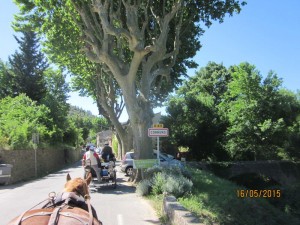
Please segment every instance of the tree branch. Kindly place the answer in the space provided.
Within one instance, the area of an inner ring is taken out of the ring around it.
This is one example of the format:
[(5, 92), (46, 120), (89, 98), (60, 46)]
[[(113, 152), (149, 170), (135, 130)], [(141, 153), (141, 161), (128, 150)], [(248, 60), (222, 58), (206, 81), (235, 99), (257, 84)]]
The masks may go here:
[[(180, 40), (179, 42), (182, 19), (182, 10), (180, 13), (180, 10), (183, 0), (178, 0), (170, 12), (166, 14), (163, 18), (157, 17), (151, 8), (151, 11), (160, 27), (161, 32), (157, 40), (153, 44), (150, 48), (152, 53), (148, 58), (143, 65), (142, 79), (141, 81), (143, 89), (144, 95), (146, 95), (146, 93), (150, 93), (150, 88), (157, 76), (161, 75), (166, 76), (169, 80), (170, 71), (171, 67), (175, 64), (177, 56), (179, 52)], [(169, 34), (169, 24), (171, 20), (176, 16), (174, 15), (179, 16), (179, 24), (176, 28), (176, 31), (174, 39), (174, 44), (173, 51), (166, 53), (167, 38)], [(164, 65), (161, 63), (167, 59), (171, 59), (170, 60), (168, 65)], [(159, 67), (153, 71), (152, 71), (155, 66)], [(159, 66), (159, 63), (163, 65), (164, 66)]]
[(109, 13), (108, 12), (109, 1), (105, 1), (105, 5), (104, 6), (101, 2), (101, 0), (95, 0), (94, 3), (94, 10), (98, 13), (101, 20), (102, 26), (105, 33), (106, 31), (106, 33), (117, 37), (118, 39), (121, 35), (124, 36), (131, 44), (131, 37), (128, 31), (122, 28), (116, 28), (113, 26), (111, 24), (108, 20)]

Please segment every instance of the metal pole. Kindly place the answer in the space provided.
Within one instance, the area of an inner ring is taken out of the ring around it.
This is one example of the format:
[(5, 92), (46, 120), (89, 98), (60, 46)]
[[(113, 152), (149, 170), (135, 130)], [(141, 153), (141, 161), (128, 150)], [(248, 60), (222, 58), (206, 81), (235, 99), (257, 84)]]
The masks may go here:
[[(34, 146), (35, 154), (35, 177), (37, 177), (37, 148), (38, 147)], [(35, 145), (35, 144), (34, 143), (34, 145)]]
[(39, 142), (39, 134), (40, 133), (36, 132), (32, 134), (32, 139), (34, 151), (34, 155), (35, 167), (35, 177), (37, 177), (37, 147), (39, 146), (37, 146)]
[(158, 165), (160, 165), (159, 150), (160, 152), (159, 145), (159, 137), (157, 137), (157, 155)]

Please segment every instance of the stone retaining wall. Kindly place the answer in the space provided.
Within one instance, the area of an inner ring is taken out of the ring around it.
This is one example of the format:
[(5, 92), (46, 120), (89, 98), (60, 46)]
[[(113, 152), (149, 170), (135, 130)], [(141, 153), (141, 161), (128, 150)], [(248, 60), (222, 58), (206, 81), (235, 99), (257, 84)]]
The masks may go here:
[(204, 225), (204, 223), (201, 223), (199, 218), (195, 216), (181, 205), (176, 199), (174, 196), (165, 196), (163, 202), (164, 213), (166, 214), (169, 219), (171, 224), (174, 225)]
[[(7, 164), (11, 164), (13, 167), (11, 171), (11, 178), (9, 183), (14, 183), (25, 180), (35, 177), (35, 150), (0, 150), (0, 157), (1, 163)], [(37, 176), (41, 176), (57, 170), (62, 168), (68, 164), (78, 161), (81, 157), (81, 149), (36, 149), (37, 167)]]

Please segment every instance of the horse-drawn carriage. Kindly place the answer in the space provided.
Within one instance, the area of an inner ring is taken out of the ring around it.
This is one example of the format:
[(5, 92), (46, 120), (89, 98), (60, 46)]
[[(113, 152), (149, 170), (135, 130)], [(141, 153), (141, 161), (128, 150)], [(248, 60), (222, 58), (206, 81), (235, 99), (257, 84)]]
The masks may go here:
[(99, 166), (100, 170), (101, 181), (99, 183), (97, 179), (96, 173), (92, 167), (90, 165), (90, 161), (88, 160), (86, 160), (85, 170), (85, 174), (91, 173), (93, 178), (93, 179), (90, 185), (90, 190), (93, 191), (97, 191), (100, 187), (105, 186), (111, 185), (115, 189), (117, 186), (117, 181), (115, 165), (115, 161), (112, 159), (106, 162), (101, 162)]

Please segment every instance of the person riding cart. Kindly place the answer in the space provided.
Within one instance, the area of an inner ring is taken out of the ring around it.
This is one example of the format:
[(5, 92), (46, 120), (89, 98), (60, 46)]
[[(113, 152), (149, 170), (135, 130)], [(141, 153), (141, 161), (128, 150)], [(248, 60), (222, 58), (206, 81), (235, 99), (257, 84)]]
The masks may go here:
[[(101, 170), (101, 166), (98, 165), (101, 165), (100, 159), (97, 153), (93, 150), (96, 148), (92, 145), (86, 147), (86, 151), (84, 155), (83, 154), (82, 165), (85, 169), (87, 165), (88, 166), (89, 166), (95, 171), (97, 178), (97, 179), (100, 184), (101, 180), (101, 174), (100, 176)], [(86, 171), (84, 168), (84, 177), (86, 177)]]
[[(104, 149), (104, 154), (102, 154), (102, 157), (106, 157), (101, 161), (100, 162), (100, 158), (96, 152), (92, 151), (89, 150), (94, 149), (94, 147), (89, 147), (84, 157), (83, 156), (82, 165), (83, 165), (85, 170), (85, 174), (84, 177), (90, 173), (92, 174), (92, 177), (97, 177), (98, 182), (96, 183), (93, 179), (91, 185), (90, 190), (92, 191), (96, 191), (103, 186), (110, 185), (112, 185), (114, 189), (115, 188), (117, 187), (117, 182), (115, 166), (115, 158), (110, 147), (107, 145), (108, 148)], [(90, 155), (89, 152), (93, 152)]]
[(113, 152), (111, 147), (110, 147), (108, 143), (105, 143), (105, 145), (102, 150), (101, 155), (102, 158), (104, 162), (115, 161), (115, 156)]

